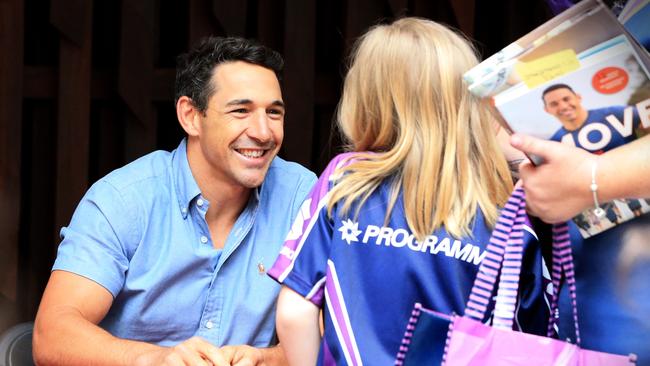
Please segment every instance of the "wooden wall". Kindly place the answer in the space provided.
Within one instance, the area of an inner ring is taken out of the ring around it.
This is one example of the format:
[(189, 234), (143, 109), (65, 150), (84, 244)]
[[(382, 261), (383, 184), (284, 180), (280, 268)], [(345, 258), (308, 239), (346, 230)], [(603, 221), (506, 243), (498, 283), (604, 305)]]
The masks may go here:
[(488, 56), (550, 17), (543, 1), (419, 0), (186, 0), (173, 1), (149, 0), (94, 1), (84, 0), (0, 0), (0, 331), (17, 322), (33, 319), (55, 255), (60, 227), (67, 223), (78, 201), (91, 183), (110, 171), (154, 149), (173, 149), (183, 136), (175, 118), (173, 96), (175, 56), (204, 35), (238, 35), (255, 38), (283, 53), (286, 63), (283, 85), (288, 110), (282, 157), (302, 163), (318, 173), (338, 148), (338, 140), (332, 129), (332, 115), (339, 96), (346, 54), (354, 39), (371, 25), (403, 15), (422, 16), (457, 27), (475, 39), (481, 51)]

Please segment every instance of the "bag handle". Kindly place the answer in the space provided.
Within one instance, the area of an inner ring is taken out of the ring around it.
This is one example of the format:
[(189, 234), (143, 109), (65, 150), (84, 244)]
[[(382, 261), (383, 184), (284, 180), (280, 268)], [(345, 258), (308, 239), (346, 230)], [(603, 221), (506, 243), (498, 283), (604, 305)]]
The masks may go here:
[(498, 328), (507, 329), (512, 329), (515, 316), (519, 290), (519, 283), (523, 259), (524, 245), (524, 225), (529, 224), (525, 209), (525, 198), (522, 190), (522, 196), (515, 217), (512, 230), (506, 244), (501, 273), (499, 279), (493, 319), (493, 326)]
[[(514, 316), (514, 311), (511, 317), (506, 314), (511, 305), (516, 303), (519, 279), (521, 263), (521, 259), (516, 260), (518, 249), (512, 247), (512, 239), (517, 238), (519, 242), (523, 236), (523, 224), (527, 218), (525, 212), (525, 196), (522, 188), (516, 188), (502, 209), (487, 246), (485, 256), (481, 262), (465, 310), (465, 315), (482, 322), (490, 302), (496, 281), (504, 261), (504, 256), (508, 257), (507, 266), (507, 272), (509, 292), (504, 284), (501, 297), (495, 306), (495, 326), (503, 328), (511, 329)], [(496, 305), (505, 310), (497, 314)], [(514, 296), (511, 295), (514, 289)]]
[[(470, 294), (465, 311), (465, 315), (479, 321), (483, 320), (487, 307), (490, 303), (497, 277), (499, 281), (494, 313), (493, 326), (504, 329), (512, 329), (516, 306), (523, 253), (524, 226), (527, 222), (525, 194), (522, 188), (516, 188), (502, 209), (486, 249), (486, 254), (481, 263)], [(576, 343), (580, 345), (575, 279), (568, 227), (566, 223), (553, 225), (553, 256), (552, 273), (553, 293), (551, 301), (549, 323), (547, 332), (549, 337), (553, 336), (557, 320), (559, 288), (563, 273), (568, 283), (572, 303), (574, 323), (576, 334)]]
[(576, 284), (569, 230), (567, 223), (553, 224), (553, 257), (552, 272), (553, 294), (551, 301), (551, 313), (548, 325), (547, 335), (550, 337), (555, 333), (554, 328), (557, 322), (559, 315), (558, 303), (560, 282), (564, 273), (571, 300), (575, 333), (576, 339), (576, 344), (579, 346), (581, 342), (578, 320), (577, 301)]

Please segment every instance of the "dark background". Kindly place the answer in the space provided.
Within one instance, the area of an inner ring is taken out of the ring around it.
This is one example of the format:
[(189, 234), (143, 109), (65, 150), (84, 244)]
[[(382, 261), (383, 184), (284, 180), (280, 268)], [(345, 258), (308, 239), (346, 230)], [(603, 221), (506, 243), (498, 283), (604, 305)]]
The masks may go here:
[(182, 1), (140, 0), (103, 1), (81, 0), (0, 0), (0, 332), (16, 322), (33, 320), (56, 253), (59, 228), (68, 222), (76, 204), (90, 184), (112, 170), (152, 150), (175, 148), (184, 134), (177, 123), (173, 102), (173, 88), (175, 57), (204, 35), (238, 35), (257, 39), (282, 53), (286, 63), (282, 89), (287, 107), (284, 144), (280, 155), (289, 160), (297, 161), (319, 173), (331, 156), (341, 149), (331, 119), (339, 96), (349, 47), (369, 26), (404, 15), (425, 17), (460, 29), (474, 40), (483, 57), (489, 56), (551, 17), (550, 11), (543, 0), (242, 0), (186, 0)]

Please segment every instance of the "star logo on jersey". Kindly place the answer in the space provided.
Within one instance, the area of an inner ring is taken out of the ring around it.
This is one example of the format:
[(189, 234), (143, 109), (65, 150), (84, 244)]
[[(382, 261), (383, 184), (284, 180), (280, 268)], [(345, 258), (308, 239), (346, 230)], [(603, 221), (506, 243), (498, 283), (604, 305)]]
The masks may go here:
[(359, 242), (358, 235), (362, 233), (358, 228), (358, 223), (354, 222), (349, 219), (342, 222), (343, 225), (338, 229), (342, 234), (341, 239), (345, 241), (349, 244), (352, 242)]

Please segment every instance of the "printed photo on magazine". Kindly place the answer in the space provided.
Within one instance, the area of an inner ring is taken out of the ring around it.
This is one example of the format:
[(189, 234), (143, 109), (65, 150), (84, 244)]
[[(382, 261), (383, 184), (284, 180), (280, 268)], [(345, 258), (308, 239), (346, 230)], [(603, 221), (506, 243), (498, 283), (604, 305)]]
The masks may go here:
[[(538, 83), (522, 82), (494, 96), (493, 103), (510, 130), (564, 143), (579, 147), (596, 154), (600, 154), (634, 140), (650, 132), (650, 79), (635, 50), (625, 36), (617, 36), (579, 53), (565, 52), (553, 57), (567, 57), (566, 64), (577, 65), (576, 69), (551, 80)], [(605, 214), (600, 217), (591, 210), (587, 210), (573, 219), (584, 237), (588, 237), (650, 211), (650, 199), (614, 200), (603, 205)]]

